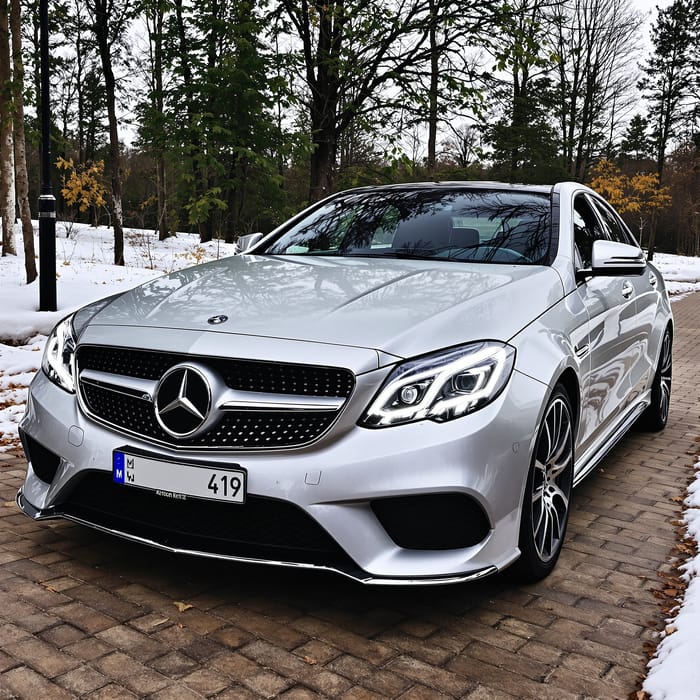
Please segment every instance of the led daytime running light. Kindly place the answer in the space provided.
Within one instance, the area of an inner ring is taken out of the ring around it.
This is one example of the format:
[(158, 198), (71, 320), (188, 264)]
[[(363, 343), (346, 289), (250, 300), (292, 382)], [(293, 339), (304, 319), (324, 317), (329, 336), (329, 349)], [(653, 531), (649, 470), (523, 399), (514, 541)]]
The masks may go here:
[[(440, 422), (457, 418), (482, 407), (497, 397), (507, 382), (514, 364), (515, 350), (504, 343), (484, 342), (445, 351), (405, 363), (396, 368), (368, 409), (360, 424), (370, 427), (386, 427), (426, 419)], [(422, 388), (420, 400), (408, 405), (401, 400), (404, 390), (414, 386)], [(473, 379), (473, 387), (469, 389), (460, 386), (459, 377)]]

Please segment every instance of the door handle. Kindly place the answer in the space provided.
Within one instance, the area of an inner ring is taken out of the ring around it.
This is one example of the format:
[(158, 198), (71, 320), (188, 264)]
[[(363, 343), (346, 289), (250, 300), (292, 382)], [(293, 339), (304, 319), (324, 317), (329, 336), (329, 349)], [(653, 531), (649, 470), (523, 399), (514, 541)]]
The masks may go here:
[(631, 298), (634, 291), (634, 288), (630, 282), (626, 281), (622, 287), (622, 296), (627, 299)]

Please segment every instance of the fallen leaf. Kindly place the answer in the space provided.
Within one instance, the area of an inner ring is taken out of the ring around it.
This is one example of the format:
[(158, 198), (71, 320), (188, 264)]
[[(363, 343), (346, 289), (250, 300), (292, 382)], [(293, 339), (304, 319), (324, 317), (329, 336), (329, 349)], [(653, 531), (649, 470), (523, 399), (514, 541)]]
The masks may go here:
[(182, 602), (177, 602), (178, 601), (174, 602), (174, 604), (177, 608), (180, 613), (184, 612), (193, 607), (193, 605)]
[(305, 655), (304, 657), (303, 655), (303, 659), (307, 664), (311, 665), (315, 665), (317, 664), (317, 660), (311, 657)]

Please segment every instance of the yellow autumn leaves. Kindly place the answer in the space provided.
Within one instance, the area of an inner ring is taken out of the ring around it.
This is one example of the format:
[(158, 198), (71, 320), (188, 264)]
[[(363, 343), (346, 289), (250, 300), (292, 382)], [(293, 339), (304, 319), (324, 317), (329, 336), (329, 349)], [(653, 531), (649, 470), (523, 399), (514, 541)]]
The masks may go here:
[(75, 166), (73, 160), (59, 157), (56, 162), (57, 169), (64, 171), (61, 180), (62, 185), (61, 193), (67, 205), (77, 208), (82, 214), (92, 207), (98, 208), (106, 205), (106, 188), (103, 183), (104, 171), (104, 161), (88, 162)]

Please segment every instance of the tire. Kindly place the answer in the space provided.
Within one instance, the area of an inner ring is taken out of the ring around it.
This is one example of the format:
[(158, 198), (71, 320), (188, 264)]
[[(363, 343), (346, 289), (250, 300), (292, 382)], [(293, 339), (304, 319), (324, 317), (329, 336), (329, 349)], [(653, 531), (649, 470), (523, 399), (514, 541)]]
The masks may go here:
[(574, 471), (573, 417), (569, 397), (561, 385), (557, 385), (548, 402), (539, 428), (525, 490), (522, 507), (519, 539), (520, 557), (515, 563), (513, 572), (519, 580), (529, 582), (539, 581), (549, 575), (556, 565), (565, 537), (569, 514)]
[(651, 388), (651, 402), (639, 419), (636, 425), (642, 430), (653, 432), (658, 432), (664, 429), (668, 421), (672, 379), (672, 336), (671, 329), (667, 328), (663, 337), (659, 359)]

